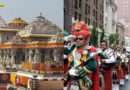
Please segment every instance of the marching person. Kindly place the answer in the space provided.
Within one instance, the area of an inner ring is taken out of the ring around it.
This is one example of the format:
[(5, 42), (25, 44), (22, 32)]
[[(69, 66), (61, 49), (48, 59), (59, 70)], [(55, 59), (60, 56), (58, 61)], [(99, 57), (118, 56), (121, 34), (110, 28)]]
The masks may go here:
[[(88, 49), (90, 49), (88, 45), (89, 39), (91, 34), (89, 30), (87, 25), (86, 25), (84, 21), (79, 21), (81, 22), (77, 22), (73, 25), (71, 34), (75, 36), (74, 42), (75, 44), (73, 47), (72, 51), (68, 54), (68, 63), (70, 63), (68, 67), (78, 66), (78, 65), (81, 67), (77, 68), (78, 70), (78, 74), (80, 78), (80, 79), (85, 80), (88, 84), (88, 78), (86, 78), (87, 74), (89, 74), (96, 71), (96, 60), (93, 58), (92, 57), (89, 61), (88, 58), (91, 53)], [(89, 82), (90, 86), (92, 85), (91, 81)], [(89, 89), (90, 90), (92, 87), (89, 88)], [(83, 89), (83, 86), (82, 87)]]
[(128, 60), (126, 50), (127, 49), (123, 48), (121, 56), (122, 62), (121, 61), (121, 66), (123, 70), (123, 77), (124, 79), (128, 79)]
[(109, 47), (107, 41), (103, 40), (102, 42), (101, 40), (101, 46), (100, 44), (102, 51), (103, 49), (103, 52), (107, 55), (108, 59), (102, 59), (101, 62), (102, 60), (102, 65), (104, 72), (105, 88), (104, 90), (112, 90), (112, 67), (116, 60), (115, 59), (114, 50), (113, 50), (110, 48)]
[(117, 75), (118, 83), (121, 84), (123, 79), (123, 70), (121, 66), (122, 59), (121, 56), (122, 54), (121, 49), (122, 48), (118, 47), (117, 46), (115, 54), (116, 56), (117, 66), (116, 64)]
[[(92, 73), (91, 78), (93, 83), (92, 86), (92, 90), (100, 90), (100, 86), (99, 82), (100, 80), (99, 76), (100, 72), (100, 64), (99, 66), (100, 59), (101, 57), (97, 55), (95, 56), (96, 64), (96, 71)], [(92, 47), (88, 50), (91, 52), (97, 52), (97, 48), (93, 46), (94, 47)]]
[[(74, 36), (69, 34), (68, 32), (64, 30), (64, 53), (63, 57), (64, 61), (64, 74), (65, 78), (68, 71), (69, 67), (69, 63), (68, 58), (69, 54), (72, 52), (75, 47), (75, 45), (73, 43)], [(67, 81), (64, 81), (64, 85), (66, 88)]]

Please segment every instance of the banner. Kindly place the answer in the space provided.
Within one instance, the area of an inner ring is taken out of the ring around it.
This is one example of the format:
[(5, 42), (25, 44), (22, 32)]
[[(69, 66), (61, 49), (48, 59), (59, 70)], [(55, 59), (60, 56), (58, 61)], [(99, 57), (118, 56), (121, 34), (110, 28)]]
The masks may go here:
[(2, 73), (0, 75), (0, 83), (4, 83), (9, 82), (10, 78), (10, 74)]

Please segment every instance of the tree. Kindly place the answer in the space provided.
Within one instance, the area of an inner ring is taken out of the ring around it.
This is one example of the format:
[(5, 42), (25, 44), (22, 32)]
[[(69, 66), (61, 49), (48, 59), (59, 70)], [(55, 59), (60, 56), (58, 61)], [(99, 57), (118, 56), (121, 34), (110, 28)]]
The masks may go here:
[(90, 44), (96, 46), (97, 46), (98, 42), (98, 31), (94, 28), (92, 28), (91, 31)]
[(115, 47), (119, 42), (119, 38), (118, 34), (111, 34), (109, 37), (110, 46), (114, 46)]

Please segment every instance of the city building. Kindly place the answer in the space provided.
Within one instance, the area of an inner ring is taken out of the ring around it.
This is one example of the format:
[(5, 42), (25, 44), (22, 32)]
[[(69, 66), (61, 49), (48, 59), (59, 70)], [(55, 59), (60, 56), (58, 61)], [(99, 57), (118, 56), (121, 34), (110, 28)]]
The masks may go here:
[(130, 0), (115, 0), (118, 8), (116, 13), (117, 15), (117, 21), (119, 22), (120, 21), (124, 22), (125, 30), (125, 34), (124, 32), (125, 36), (124, 34), (125, 41), (124, 39), (125, 43), (125, 47), (129, 47), (130, 45), (130, 9), (129, 11), (130, 5)]
[(124, 23), (122, 22), (118, 22), (116, 26), (116, 34), (117, 32), (119, 39), (118, 37), (119, 41), (119, 44), (118, 42), (119, 47), (122, 47), (122, 49), (125, 43), (124, 41), (125, 39), (125, 28), (126, 30)]
[(104, 0), (64, 0), (64, 29), (68, 30), (68, 32), (71, 28), (71, 26), (74, 21), (81, 20), (85, 21), (87, 24), (91, 25), (96, 28), (103, 28), (103, 24), (104, 10), (103, 12), (104, 8), (103, 10), (104, 4)]
[(94, 29), (93, 28), (98, 31), (98, 46), (100, 45), (101, 33), (104, 27), (104, 0), (64, 0), (64, 29), (68, 31), (72, 30), (71, 29), (72, 24), (76, 21), (84, 20), (82, 21), (84, 21), (89, 25), (90, 29)]
[[(126, 26), (125, 33), (125, 38), (124, 36), (125, 40), (125, 47), (126, 47), (130, 48), (130, 23), (126, 23), (128, 24), (124, 26)], [(130, 52), (130, 49), (129, 50)]]
[(116, 0), (116, 3), (118, 7), (117, 11), (116, 15), (117, 14), (118, 21), (122, 21), (125, 22), (125, 26), (126, 28), (125, 32), (125, 36), (130, 37), (129, 28), (130, 30), (129, 26), (130, 28), (130, 23), (129, 25), (130, 21), (130, 16), (129, 18), (130, 13), (129, 8), (130, 8), (129, 3), (130, 5), (130, 0), (123, 0), (125, 1), (120, 0)]
[(126, 28), (125, 32), (125, 36), (129, 37), (130, 39), (130, 23), (126, 23), (125, 26)]
[(110, 34), (115, 33), (116, 33), (116, 15), (115, 14), (117, 10), (117, 7), (114, 0), (104, 0), (104, 27), (106, 39), (108, 39), (110, 35)]
[(129, 14), (130, 16), (130, 9), (129, 11), (130, 5), (130, 0), (115, 0), (116, 2), (117, 8), (118, 6), (117, 12), (118, 13), (116, 13), (118, 17), (117, 16), (118, 20), (123, 20), (127, 23), (130, 23), (130, 19)]

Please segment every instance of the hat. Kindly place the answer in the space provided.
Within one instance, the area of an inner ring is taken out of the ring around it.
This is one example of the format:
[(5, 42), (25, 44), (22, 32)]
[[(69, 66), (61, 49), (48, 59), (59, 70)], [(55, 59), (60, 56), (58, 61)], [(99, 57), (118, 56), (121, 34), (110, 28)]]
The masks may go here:
[(89, 37), (90, 37), (91, 34), (88, 28), (88, 27), (87, 23), (86, 25), (84, 21), (78, 21), (80, 22), (76, 22), (72, 27), (72, 30), (71, 31), (72, 35), (78, 36), (81, 35), (86, 39)]

